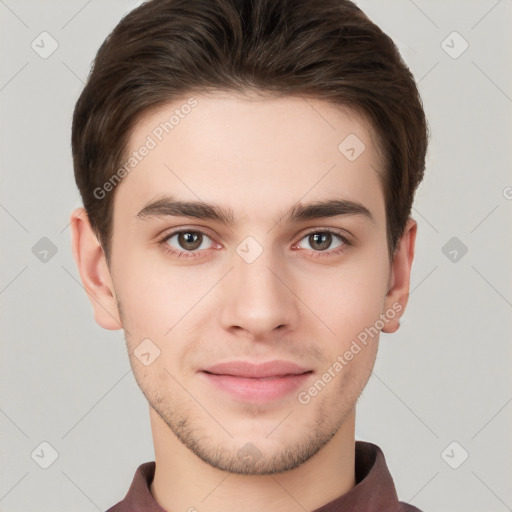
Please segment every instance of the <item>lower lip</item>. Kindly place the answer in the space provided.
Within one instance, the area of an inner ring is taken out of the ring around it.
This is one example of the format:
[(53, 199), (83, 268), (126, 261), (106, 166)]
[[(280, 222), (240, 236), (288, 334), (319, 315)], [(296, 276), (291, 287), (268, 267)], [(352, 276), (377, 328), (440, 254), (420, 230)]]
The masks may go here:
[(277, 400), (286, 396), (300, 388), (311, 375), (311, 372), (297, 375), (289, 375), (280, 377), (264, 378), (246, 378), (227, 375), (220, 375), (202, 372), (213, 385), (231, 395), (232, 397), (246, 401), (268, 402)]

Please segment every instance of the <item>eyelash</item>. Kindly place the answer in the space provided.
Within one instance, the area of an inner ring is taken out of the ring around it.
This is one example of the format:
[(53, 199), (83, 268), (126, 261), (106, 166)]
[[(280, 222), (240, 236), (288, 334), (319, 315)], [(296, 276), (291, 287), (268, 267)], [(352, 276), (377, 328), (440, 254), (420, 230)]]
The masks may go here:
[[(198, 233), (208, 238), (212, 239), (207, 233), (199, 229), (180, 229), (167, 234), (158, 242), (164, 251), (166, 253), (175, 256), (188, 258), (203, 257), (206, 255), (200, 255), (199, 252), (185, 251), (179, 251), (171, 248), (167, 243), (171, 238), (182, 233)], [(313, 257), (330, 257), (340, 254), (345, 251), (346, 247), (351, 245), (347, 238), (342, 235), (338, 232), (328, 229), (317, 230), (313, 230), (305, 234), (296, 245), (309, 236), (313, 234), (331, 234), (338, 238), (342, 242), (341, 246), (334, 250), (328, 251), (311, 251), (314, 253)], [(208, 251), (205, 249), (201, 251)]]

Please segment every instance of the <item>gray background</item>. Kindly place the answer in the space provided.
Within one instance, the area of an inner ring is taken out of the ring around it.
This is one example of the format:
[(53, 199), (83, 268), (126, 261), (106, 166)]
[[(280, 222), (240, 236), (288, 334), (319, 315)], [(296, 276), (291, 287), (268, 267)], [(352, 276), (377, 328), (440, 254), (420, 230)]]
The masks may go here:
[[(357, 3), (394, 39), (419, 83), (432, 134), (425, 180), (418, 193), (413, 212), (419, 227), (410, 301), (399, 333), (382, 336), (375, 371), (358, 404), (357, 437), (381, 445), (401, 499), (426, 511), (497, 512), (512, 510), (512, 398), (511, 347), (512, 175), (511, 171), (512, 95), (512, 0), (433, 0), (362, 0)], [(85, 511), (105, 510), (125, 495), (138, 464), (154, 459), (147, 404), (132, 375), (122, 331), (104, 331), (94, 321), (90, 304), (80, 282), (70, 250), (69, 212), (81, 204), (74, 182), (69, 141), (72, 111), (97, 48), (121, 17), (139, 2), (104, 0), (0, 0), (0, 170), (0, 220), (2, 229), (0, 289), (1, 324), (0, 391), (0, 510), (4, 512)], [(39, 55), (53, 44), (46, 30), (59, 46), (47, 59)]]

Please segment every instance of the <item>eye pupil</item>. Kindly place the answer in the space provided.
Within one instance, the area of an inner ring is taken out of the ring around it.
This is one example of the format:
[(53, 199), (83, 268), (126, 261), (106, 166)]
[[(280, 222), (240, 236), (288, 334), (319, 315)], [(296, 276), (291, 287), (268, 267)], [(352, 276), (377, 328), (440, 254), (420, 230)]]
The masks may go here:
[(315, 233), (310, 235), (310, 243), (313, 248), (315, 243), (320, 245), (320, 247), (315, 247), (320, 250), (324, 250), (331, 246), (332, 238), (332, 234), (328, 233)]

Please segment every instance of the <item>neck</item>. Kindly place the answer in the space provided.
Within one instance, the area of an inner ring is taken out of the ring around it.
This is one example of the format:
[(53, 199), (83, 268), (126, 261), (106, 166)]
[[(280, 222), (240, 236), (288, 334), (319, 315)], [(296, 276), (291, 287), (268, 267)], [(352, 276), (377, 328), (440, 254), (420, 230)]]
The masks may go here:
[(157, 413), (150, 406), (150, 414), (155, 450), (156, 468), (154, 478), (150, 486), (151, 495), (164, 510), (207, 510), (211, 512), (234, 512), (242, 509), (248, 512), (265, 510), (269, 512), (300, 512), (315, 510), (351, 490), (355, 485), (355, 408), (351, 411), (334, 437), (316, 454), (300, 466), (292, 470), (271, 475), (242, 475), (230, 473), (212, 467), (200, 459), (177, 439)]

